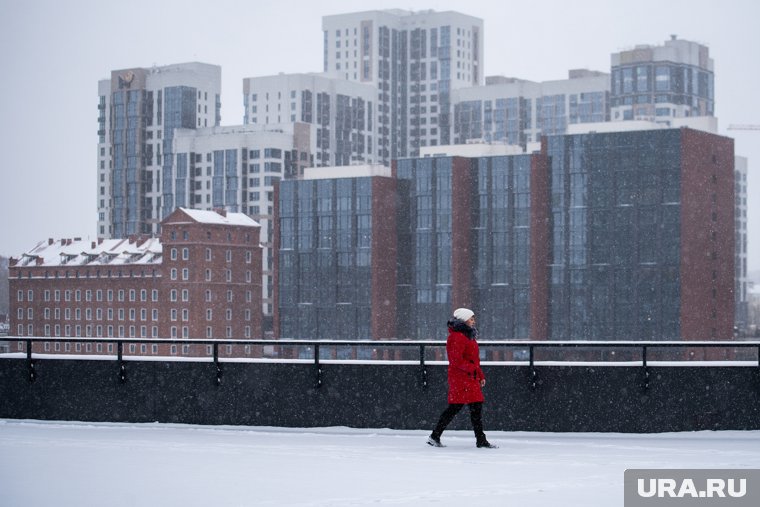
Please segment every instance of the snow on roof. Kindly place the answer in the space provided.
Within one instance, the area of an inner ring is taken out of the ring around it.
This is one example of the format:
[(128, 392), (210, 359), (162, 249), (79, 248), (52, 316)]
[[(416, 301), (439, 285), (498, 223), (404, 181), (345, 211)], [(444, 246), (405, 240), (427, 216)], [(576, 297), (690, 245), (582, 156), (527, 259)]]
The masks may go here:
[(185, 208), (180, 208), (183, 212), (189, 216), (195, 221), (199, 223), (225, 225), (229, 225), (255, 227), (260, 227), (259, 223), (243, 213), (229, 212), (222, 214), (216, 211), (208, 210), (201, 210)]
[[(32, 249), (21, 254), (17, 266), (54, 266), (141, 265), (161, 264), (163, 248), (159, 238), (140, 236), (133, 236), (129, 238), (92, 240), (79, 238), (41, 241)], [(184, 213), (197, 223), (251, 227), (260, 227), (259, 223), (242, 213), (222, 212), (181, 208)]]
[(159, 238), (117, 239), (108, 239), (95, 241), (76, 239), (47, 240), (40, 242), (31, 250), (22, 254), (18, 266), (70, 266), (113, 265), (148, 265), (161, 263), (162, 247)]

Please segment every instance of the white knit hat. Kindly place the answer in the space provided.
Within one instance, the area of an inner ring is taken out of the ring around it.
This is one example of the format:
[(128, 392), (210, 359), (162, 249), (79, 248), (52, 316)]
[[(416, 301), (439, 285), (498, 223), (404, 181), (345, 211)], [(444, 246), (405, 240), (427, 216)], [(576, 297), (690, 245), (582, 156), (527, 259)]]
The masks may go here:
[(468, 320), (474, 316), (474, 312), (472, 310), (465, 308), (459, 308), (454, 311), (453, 316), (458, 319), (464, 322), (468, 321)]

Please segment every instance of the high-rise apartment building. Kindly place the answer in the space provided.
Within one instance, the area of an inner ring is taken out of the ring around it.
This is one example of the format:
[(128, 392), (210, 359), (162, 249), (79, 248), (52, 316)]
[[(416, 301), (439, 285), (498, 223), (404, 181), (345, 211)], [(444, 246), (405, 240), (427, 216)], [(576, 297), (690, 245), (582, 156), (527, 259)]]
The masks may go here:
[(380, 161), (388, 166), (393, 159), (418, 155), (420, 146), (450, 144), (451, 108), (451, 94), (454, 89), (479, 85), (483, 83), (483, 20), (455, 12), (382, 10), (327, 16), (323, 17), (322, 26), (324, 34), (324, 70), (337, 73), (346, 79), (374, 85), (377, 90), (376, 117), (380, 134), (376, 149)]
[(171, 190), (173, 157), (172, 144), (175, 129), (212, 127), (220, 124), (221, 67), (200, 63), (188, 63), (160, 67), (113, 70), (110, 79), (99, 81), (98, 206), (98, 238), (125, 237), (134, 234), (158, 234), (161, 220), (172, 212), (176, 205)]
[(547, 293), (537, 297), (549, 301), (549, 339), (635, 340), (681, 339), (686, 340), (730, 339), (733, 334), (734, 304), (734, 157), (732, 139), (686, 128), (599, 133), (548, 137), (542, 148), (550, 163), (549, 190), (551, 252)]
[(275, 337), (309, 339), (387, 339), (396, 337), (396, 208), (397, 204), (396, 181), (387, 167), (379, 165), (307, 169), (303, 179), (283, 181), (279, 184), (275, 224), (277, 256), (275, 275), (277, 280), (278, 302), (275, 329)]
[(175, 129), (171, 171), (173, 178), (165, 180), (164, 190), (172, 194), (177, 205), (201, 210), (224, 209), (230, 212), (243, 213), (256, 220), (261, 226), (260, 242), (262, 247), (262, 299), (266, 330), (271, 330), (271, 319), (273, 311), (272, 246), (273, 189), (276, 182), (284, 178), (292, 178), (303, 174), (304, 168), (313, 165), (315, 146), (315, 126), (299, 123), (288, 123), (280, 125), (250, 125), (193, 129)]
[(542, 310), (531, 309), (532, 285), (543, 283), (533, 272), (537, 267), (535, 259), (546, 258), (540, 253), (547, 248), (541, 225), (534, 224), (535, 217), (546, 218), (538, 207), (543, 201), (533, 196), (534, 179), (546, 171), (546, 164), (541, 154), (492, 156), (474, 158), (439, 156), (399, 160), (396, 165), (399, 188), (402, 193), (399, 216), (408, 218), (398, 221), (399, 280), (398, 289), (400, 323), (399, 336), (405, 338), (434, 339), (440, 336), (441, 330), (454, 307), (465, 306), (476, 309), (479, 325), (488, 330), (490, 339), (526, 339), (543, 337)]
[(570, 70), (568, 79), (540, 83), (498, 76), (486, 77), (486, 86), (475, 86), (452, 91), (453, 117), (451, 139), (453, 144), (463, 144), (473, 141), (489, 143), (503, 143), (525, 147), (528, 143), (540, 141), (540, 135), (566, 134), (568, 125), (586, 123), (610, 121), (609, 97), (610, 74), (582, 69)]
[[(395, 223), (395, 241), (386, 229), (380, 234), (374, 226), (355, 231), (366, 251), (347, 251), (343, 261), (336, 247), (334, 205), (348, 211), (352, 198), (348, 190), (362, 178), (345, 180), (346, 191), (330, 179), (310, 184), (305, 193), (293, 194), (294, 187), (308, 182), (293, 182), (278, 200), (283, 217), (274, 231), (282, 237), (278, 288), (289, 295), (278, 302), (289, 309), (280, 313), (280, 330), (306, 325), (299, 336), (313, 328), (303, 320), (336, 290), (334, 271), (319, 279), (322, 267), (339, 266), (361, 255), (388, 260), (384, 278), (396, 280), (396, 292), (383, 299), (355, 296), (368, 307), (368, 315), (394, 315), (396, 338), (437, 339), (453, 307), (466, 306), (475, 309), (481, 331), (491, 339), (615, 340), (694, 340), (731, 339), (734, 330), (734, 156), (732, 139), (687, 128), (658, 128), (651, 130), (544, 136), (540, 152), (530, 154), (469, 157), (438, 155), (398, 160), (395, 164), (395, 190), (383, 197), (385, 224)], [(352, 331), (348, 320), (342, 323), (341, 336), (368, 336), (359, 322)], [(334, 311), (331, 306), (311, 318), (315, 327)], [(374, 206), (380, 199), (366, 197)]]
[(667, 123), (673, 118), (697, 116), (713, 116), (715, 110), (713, 61), (706, 46), (698, 43), (680, 39), (674, 35), (661, 46), (642, 45), (611, 55), (611, 120), (645, 120)]
[(320, 74), (282, 74), (278, 75), (243, 79), (245, 109), (244, 124), (265, 125), (301, 122), (315, 126), (316, 147), (312, 164), (319, 167), (374, 163), (378, 158), (375, 148), (378, 138), (376, 116), (377, 93), (374, 86)]

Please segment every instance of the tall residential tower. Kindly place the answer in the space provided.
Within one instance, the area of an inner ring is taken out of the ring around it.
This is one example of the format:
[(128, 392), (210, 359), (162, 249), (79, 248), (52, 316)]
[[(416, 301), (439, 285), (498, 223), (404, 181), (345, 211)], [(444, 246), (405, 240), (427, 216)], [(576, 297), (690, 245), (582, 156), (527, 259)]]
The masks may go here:
[(161, 67), (124, 69), (112, 71), (110, 79), (99, 81), (98, 206), (98, 238), (117, 238), (137, 234), (158, 234), (161, 220), (174, 211), (176, 205), (173, 194), (167, 190), (172, 179), (172, 143), (175, 128), (196, 128), (217, 126), (220, 122), (221, 67), (200, 63), (186, 63)]
[(323, 17), (324, 45), (324, 71), (336, 72), (345, 79), (376, 85), (378, 94), (376, 114), (381, 136), (376, 150), (381, 162), (387, 165), (393, 159), (418, 155), (420, 146), (449, 144), (451, 90), (483, 84), (483, 23), (481, 19), (455, 12), (383, 10), (328, 16)]

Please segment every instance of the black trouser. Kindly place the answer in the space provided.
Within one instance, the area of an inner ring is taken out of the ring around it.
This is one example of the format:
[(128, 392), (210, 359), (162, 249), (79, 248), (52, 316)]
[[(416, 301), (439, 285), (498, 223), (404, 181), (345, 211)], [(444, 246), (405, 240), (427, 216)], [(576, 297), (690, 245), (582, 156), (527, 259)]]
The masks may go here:
[[(437, 425), (433, 431), (431, 436), (439, 440), (441, 435), (448, 425), (459, 412), (463, 408), (464, 404), (449, 404), (441, 415)], [(472, 425), (477, 441), (484, 441), (486, 438), (483, 430), (482, 417), (482, 402), (468, 403)]]

